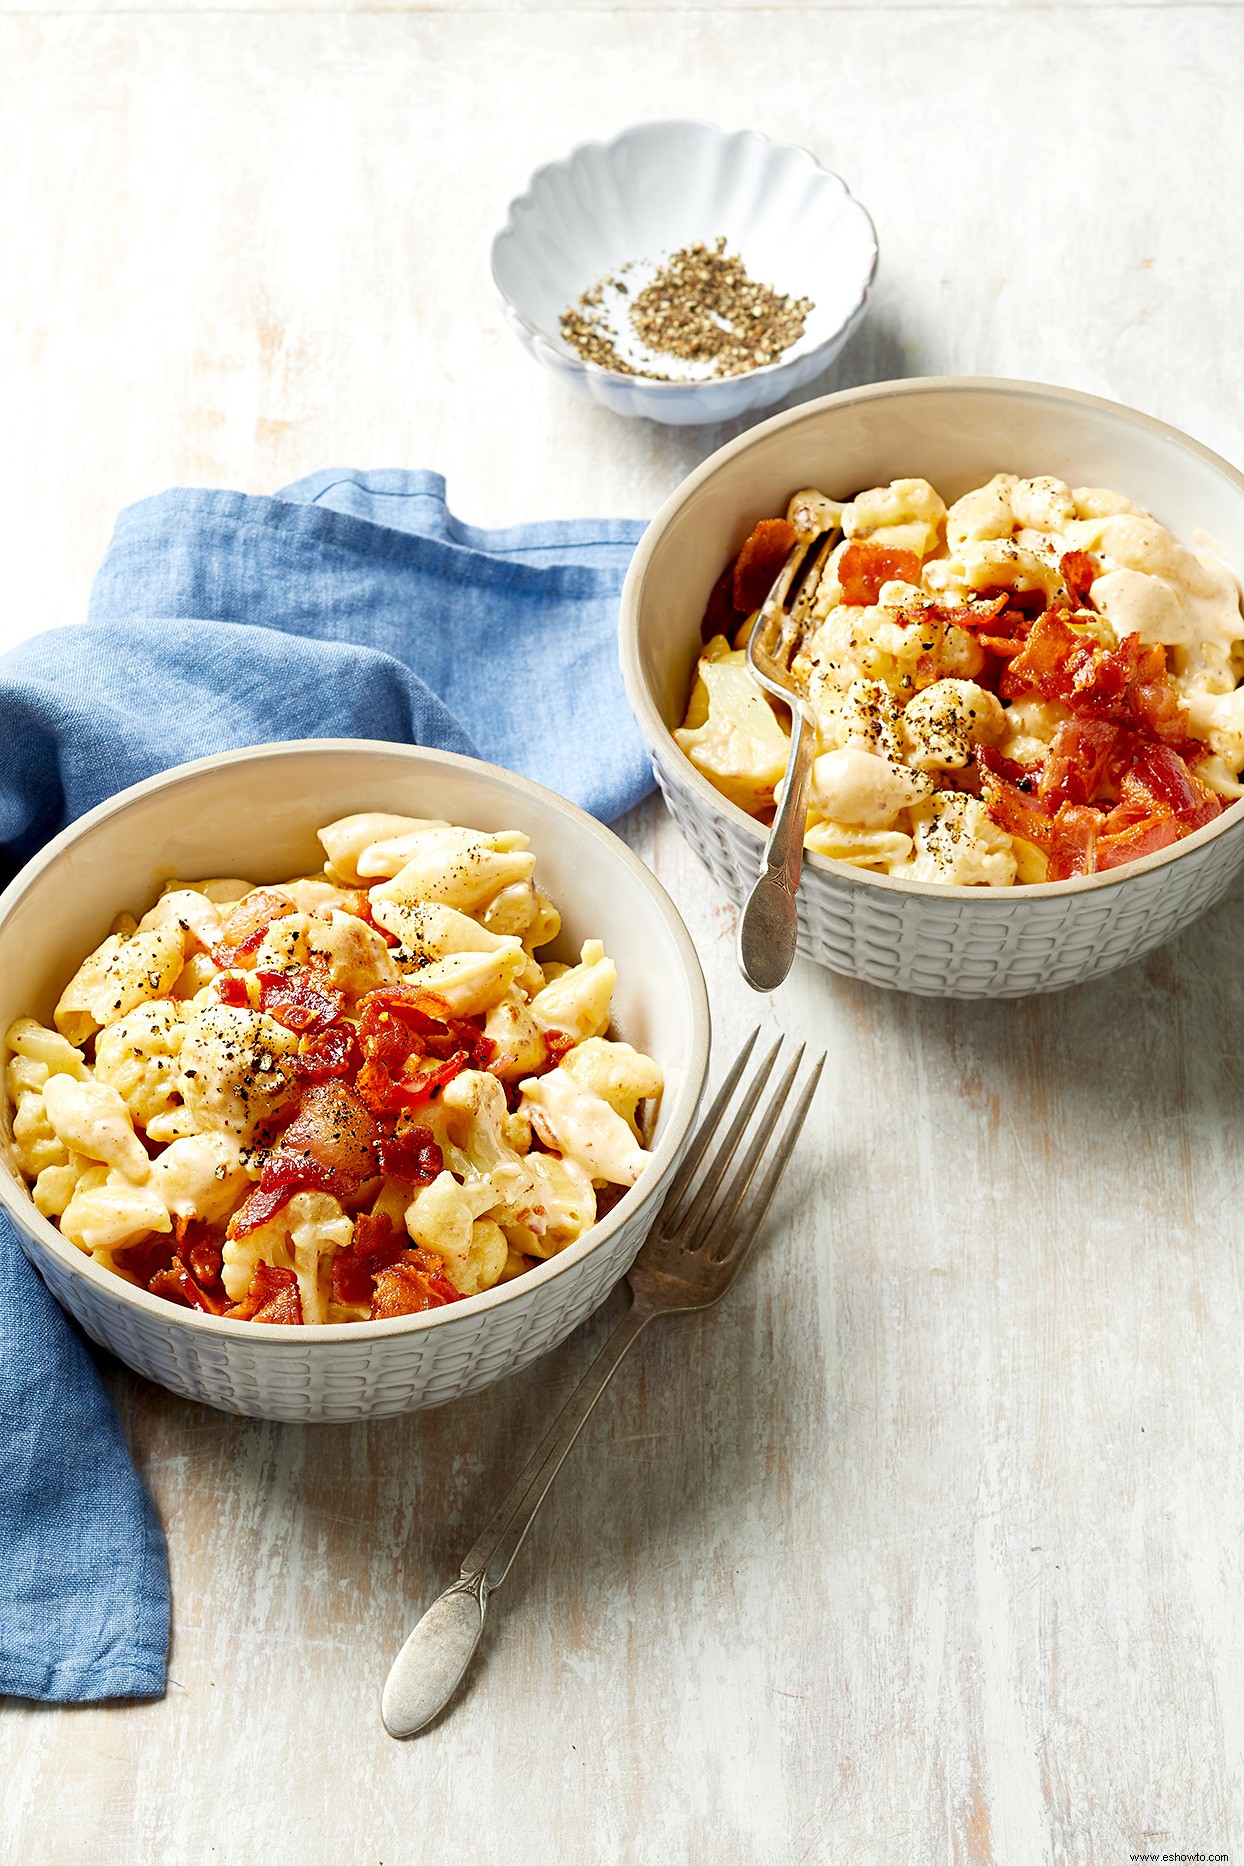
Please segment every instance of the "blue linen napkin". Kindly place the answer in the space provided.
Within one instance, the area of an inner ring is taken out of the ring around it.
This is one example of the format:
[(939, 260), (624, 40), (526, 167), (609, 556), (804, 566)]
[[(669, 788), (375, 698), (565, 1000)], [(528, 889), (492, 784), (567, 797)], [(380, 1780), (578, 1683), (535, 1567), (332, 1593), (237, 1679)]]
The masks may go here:
[[(0, 881), (67, 823), (124, 786), (194, 756), (262, 742), (311, 736), (363, 737), (422, 744), (484, 757), (549, 785), (609, 821), (651, 789), (651, 772), (617, 672), (616, 616), (623, 575), (643, 526), (633, 521), (569, 521), (487, 531), (463, 525), (448, 512), (443, 478), (430, 472), (326, 472), (301, 480), (270, 499), (223, 491), (173, 490), (124, 510), (92, 592), (86, 625), (44, 633), (0, 658)], [(0, 1691), (62, 1702), (163, 1693), (168, 1633), (168, 1579), (162, 1533), (88, 1354), (0, 1219), (0, 1447), (7, 1482), (0, 1514)]]

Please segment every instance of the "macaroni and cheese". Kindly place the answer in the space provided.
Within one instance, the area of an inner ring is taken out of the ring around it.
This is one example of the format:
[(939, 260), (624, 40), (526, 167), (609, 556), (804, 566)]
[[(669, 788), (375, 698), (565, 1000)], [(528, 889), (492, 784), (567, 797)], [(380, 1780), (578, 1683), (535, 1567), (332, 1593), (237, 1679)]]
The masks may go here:
[(537, 958), (561, 928), (558, 911), (538, 887), (527, 839), (516, 832), (485, 833), (440, 821), (368, 813), (347, 817), (318, 832), (327, 857), (323, 872), (270, 887), (229, 879), (171, 883), (141, 920), (124, 913), (63, 990), (51, 1027), (20, 1017), (6, 1036), (14, 1150), (39, 1210), (96, 1263), (170, 1301), (239, 1320), (308, 1325), (388, 1318), (440, 1307), (520, 1275), (580, 1237), (647, 1165), (640, 1114), (661, 1096), (662, 1074), (652, 1059), (609, 1035), (615, 970), (600, 941), (587, 940), (573, 965)]
[(814, 587), (800, 592), (793, 676), (811, 711), (816, 737), (805, 847), (862, 868), (925, 882), (994, 887), (1059, 880), (1120, 866), (1180, 840), (1244, 794), (1244, 630), (1237, 577), (1205, 539), (1188, 548), (1145, 512), (1115, 492), (1002, 473), (948, 507), (924, 479), (905, 479), (862, 492), (844, 506), (812, 488), (794, 494), (784, 519), (762, 520), (713, 590), (705, 619), (703, 648), (677, 744), (717, 789), (755, 817), (770, 818), (789, 754), (789, 723), (748, 674), (744, 649), (755, 616), (789, 551), (827, 534), (834, 541)]

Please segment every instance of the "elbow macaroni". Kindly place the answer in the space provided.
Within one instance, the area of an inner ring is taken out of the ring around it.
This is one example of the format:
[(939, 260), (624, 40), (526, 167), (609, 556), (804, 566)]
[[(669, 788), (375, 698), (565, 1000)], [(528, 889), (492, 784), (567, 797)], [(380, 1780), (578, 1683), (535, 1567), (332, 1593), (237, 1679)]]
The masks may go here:
[(484, 833), (440, 821), (361, 812), (324, 828), (325, 873), (262, 889), (234, 879), (171, 883), (142, 919), (121, 915), (61, 993), (53, 1030), (24, 1017), (9, 1029), (7, 1077), (15, 1153), (39, 1211), (99, 1264), (162, 1295), (218, 1314), (312, 1325), (408, 1312), (483, 1291), (565, 1248), (596, 1221), (599, 1196), (632, 1185), (647, 1163), (640, 1112), (663, 1092), (657, 1063), (609, 1034), (616, 969), (599, 940), (585, 941), (574, 964), (536, 959), (560, 928), (559, 913), (534, 882), (535, 858), (518, 832)]

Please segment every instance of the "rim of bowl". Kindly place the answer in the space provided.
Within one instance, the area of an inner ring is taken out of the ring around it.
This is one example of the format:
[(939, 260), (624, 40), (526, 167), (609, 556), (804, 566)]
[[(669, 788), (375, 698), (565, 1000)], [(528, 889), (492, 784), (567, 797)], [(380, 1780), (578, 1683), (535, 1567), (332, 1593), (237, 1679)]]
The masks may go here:
[[(1099, 410), (1154, 432), (1217, 469), (1244, 496), (1244, 474), (1212, 450), (1175, 427), (1123, 404), (1076, 390), (1006, 377), (930, 377), (893, 380), (841, 391), (801, 404), (759, 423), (713, 453), (679, 485), (650, 521), (628, 568), (620, 606), (620, 659), (628, 697), (649, 742), (670, 753), (666, 764), (688, 788), (762, 847), (769, 829), (717, 791), (682, 752), (660, 714), (643, 675), (638, 648), (639, 591), (655, 551), (671, 521), (720, 468), (770, 434), (815, 418), (826, 409), (917, 394), (1007, 393), (1056, 405), (1070, 403)], [(1223, 810), (1216, 820), (1174, 844), (1120, 868), (1065, 880), (997, 889), (919, 881), (874, 872), (804, 849), (804, 862), (828, 877), (900, 895), (938, 899), (971, 899), (987, 910), (1013, 911), (1016, 903), (1122, 886), (1207, 844), (1242, 821), (1243, 797)]]
[[(503, 225), (494, 236), (490, 249), (490, 272), (495, 293), (508, 313), (536, 344), (542, 346), (562, 363), (612, 382), (634, 384), (647, 390), (684, 392), (768, 377), (813, 358), (848, 332), (861, 316), (877, 274), (879, 250), (876, 226), (869, 212), (840, 175), (820, 161), (804, 144), (785, 142), (754, 129), (729, 130), (707, 119), (687, 117), (646, 120), (632, 124), (610, 138), (589, 139), (575, 145), (566, 155), (541, 164), (533, 171), (523, 191), (510, 201)], [(553, 171), (567, 171), (589, 151), (613, 148), (639, 131), (688, 127), (729, 141), (748, 140), (797, 154), (840, 187), (847, 201), (862, 215), (871, 236), (871, 260), (858, 295), (835, 329), (810, 349), (734, 376), (669, 381), (612, 370), (559, 347), (554, 338), (524, 315), (500, 283), (497, 271), (497, 249), (507, 236), (522, 239), (514, 220), (515, 210), (532, 199), (538, 184)]]
[[(625, 843), (597, 819), (541, 784), (481, 760), (394, 742), (353, 739), (301, 739), (241, 748), (183, 763), (125, 788), (76, 820), (28, 860), (0, 896), (0, 940), (11, 911), (30, 884), (85, 832), (125, 811), (136, 799), (192, 781), (211, 769), (314, 752), (398, 754), (416, 765), (448, 766), (485, 779), (499, 788), (548, 803), (588, 832), (630, 870), (674, 940), (691, 1014), (691, 1043), (682, 1080), (674, 1096), (668, 1124), (644, 1172), (607, 1215), (566, 1248), (519, 1278), (433, 1311), (392, 1319), (308, 1326), (300, 1342), (340, 1343), (354, 1339), (365, 1329), (367, 1339), (411, 1333), (483, 1313), (527, 1294), (595, 1251), (641, 1208), (667, 1175), (694, 1119), (708, 1073), (711, 1021), (707, 990), (696, 950), (684, 922), (663, 886)], [(27, 1228), (32, 1217), (40, 1239), (67, 1269), (153, 1317), (215, 1335), (274, 1343), (291, 1338), (289, 1327), (230, 1319), (182, 1308), (126, 1282), (68, 1242), (34, 1205), (28, 1187), (14, 1185), (7, 1171), (0, 1171), (0, 1204), (19, 1228)]]

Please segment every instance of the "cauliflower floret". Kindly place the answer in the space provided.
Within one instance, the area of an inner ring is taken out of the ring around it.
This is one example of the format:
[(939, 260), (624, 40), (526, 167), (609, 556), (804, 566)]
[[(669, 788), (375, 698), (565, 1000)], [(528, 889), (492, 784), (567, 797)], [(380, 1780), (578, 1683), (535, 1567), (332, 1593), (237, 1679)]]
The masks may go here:
[(34, 1180), (46, 1169), (66, 1166), (69, 1152), (52, 1127), (44, 1105), (44, 1089), (50, 1075), (63, 1073), (84, 1080), (89, 1074), (82, 1054), (64, 1037), (28, 1017), (16, 1020), (7, 1032), (6, 1043), (12, 1053), (7, 1068), (7, 1086), (13, 1109), (13, 1144), (19, 1166), (26, 1178)]
[(184, 964), (183, 933), (179, 924), (153, 926), (124, 940), (114, 933), (82, 965), (61, 996), (54, 1015), (57, 1027), (70, 1041), (81, 1043), (101, 1027), (117, 1022), (142, 1001), (167, 994), (175, 982)]
[(477, 1217), (471, 1191), (444, 1170), (431, 1184), (419, 1190), (405, 1214), (406, 1230), (415, 1243), (443, 1257), (447, 1276), (461, 1294), (470, 1296), (495, 1285), (504, 1271), (509, 1250), (505, 1235), (495, 1221)]
[(949, 558), (935, 560), (925, 567), (925, 580), (929, 589), (940, 598), (954, 602), (967, 600), (984, 590), (1040, 590), (1048, 602), (1065, 593), (1056, 555), (1045, 550), (1039, 552), (1009, 535), (998, 540), (965, 543)]
[(307, 942), (310, 951), (326, 960), (329, 983), (344, 992), (348, 1000), (354, 1001), (368, 992), (396, 982), (400, 974), (384, 938), (357, 915), (333, 908), (327, 920), (313, 919), (308, 923)]
[(853, 747), (825, 752), (813, 762), (811, 784), (811, 804), (815, 810), (835, 823), (868, 829), (889, 829), (903, 809), (931, 792), (931, 780), (875, 752)]
[(981, 800), (963, 793), (943, 791), (911, 811), (916, 847), (912, 861), (901, 871), (915, 880), (965, 886), (1008, 886), (1015, 881), (1017, 866), (1009, 835), (993, 822)]
[(333, 1196), (317, 1191), (298, 1192), (269, 1222), (237, 1238), (227, 1236), (222, 1251), (222, 1283), (231, 1301), (238, 1302), (245, 1296), (259, 1263), (295, 1271), (301, 1298), (303, 1321), (309, 1325), (327, 1322), (331, 1295), (330, 1271), (333, 1256), (353, 1243), (353, 1221)]
[(76, 1152), (107, 1164), (138, 1186), (147, 1180), (150, 1169), (150, 1156), (135, 1133), (126, 1104), (114, 1088), (90, 1079), (80, 1080), (66, 1073), (49, 1077), (43, 1091), (44, 1105), (50, 1125), (68, 1152)]
[(552, 1256), (579, 1237), (596, 1222), (596, 1199), (590, 1176), (576, 1161), (542, 1153), (533, 1153), (514, 1165), (498, 1167), (491, 1177), (496, 1200), (489, 1214), (499, 1224), (514, 1252), (542, 1259)]
[(530, 1009), (535, 1022), (544, 1030), (558, 1030), (574, 1036), (577, 1041), (604, 1034), (609, 1024), (611, 1002), (617, 976), (615, 964), (606, 957), (603, 945), (599, 940), (588, 940), (582, 946), (579, 964), (563, 970), (532, 999)]
[(171, 1215), (200, 1219), (208, 1223), (223, 1223), (250, 1185), (249, 1174), (242, 1163), (239, 1144), (228, 1134), (216, 1132), (177, 1138), (152, 1161), (148, 1183)]
[(903, 747), (900, 710), (896, 698), (881, 681), (856, 679), (845, 687), (823, 686), (814, 700), (819, 750), (858, 749), (875, 753), (895, 764), (902, 763)]
[(815, 488), (808, 488), (795, 493), (788, 503), (786, 516), (789, 524), (794, 528), (799, 542), (809, 543), (828, 532), (838, 529), (842, 522), (843, 506)]
[(947, 546), (953, 554), (969, 543), (1009, 538), (1014, 528), (1012, 493), (1018, 482), (1013, 474), (996, 474), (986, 485), (974, 489), (952, 504), (947, 514), (946, 529)]
[(1000, 743), (1000, 749), (1005, 757), (1022, 765), (1040, 764), (1044, 759), (1059, 726), (1072, 716), (1067, 709), (1038, 695), (1031, 695), (1012, 702), (1004, 712), (1004, 735)]
[(752, 813), (772, 804), (774, 788), (785, 774), (791, 739), (747, 669), (744, 652), (730, 650), (723, 637), (709, 643), (701, 662), (685, 725), (673, 734), (682, 751), (722, 794)]
[(846, 539), (866, 539), (880, 545), (911, 550), (923, 558), (935, 547), (946, 509), (941, 497), (925, 479), (911, 478), (892, 481), (889, 485), (865, 490), (842, 509), (841, 522)]
[(258, 1125), (283, 1110), (297, 1089), (288, 1065), (298, 1046), (298, 1037), (261, 1012), (211, 1001), (195, 1009), (186, 1030), (180, 1054), (181, 1072), (177, 1081), (192, 1131), (231, 1131), (241, 1141), (252, 1140)]
[[(955, 670), (974, 675), (983, 665), (984, 653), (966, 632), (947, 625), (940, 613), (922, 601), (903, 600), (893, 609), (882, 603), (865, 607), (844, 604), (830, 610), (794, 656), (792, 671), (807, 695), (819, 723), (824, 711), (832, 711), (834, 690), (848, 689), (856, 682), (883, 684), (889, 693), (912, 693), (932, 683), (952, 664)], [(899, 591), (901, 586), (889, 584), (881, 594)]]
[(585, 1093), (600, 1097), (628, 1123), (636, 1139), (642, 1139), (636, 1117), (638, 1102), (657, 1098), (662, 1093), (663, 1079), (659, 1064), (627, 1043), (591, 1037), (563, 1056), (559, 1067), (568, 1073)]
[(61, 1218), (85, 1172), (99, 1172), (98, 1164), (77, 1153), (70, 1153), (65, 1164), (49, 1165), (39, 1172), (32, 1191), (33, 1202), (42, 1215), (50, 1219)]
[(1038, 476), (1017, 481), (1011, 493), (1012, 510), (1016, 527), (1058, 533), (1077, 518), (1076, 500), (1071, 488), (1064, 482), (1051, 476)]
[(204, 951), (190, 955), (169, 994), (173, 1001), (183, 1002), (194, 998), (219, 975), (221, 970), (210, 955)]
[(1007, 730), (1006, 712), (996, 696), (968, 680), (943, 679), (925, 689), (911, 700), (902, 715), (908, 762), (918, 771), (962, 768), (968, 764), (978, 743), (996, 745)]
[(58, 1221), (62, 1235), (107, 1268), (115, 1268), (112, 1252), (133, 1244), (153, 1233), (166, 1233), (171, 1230), (171, 1220), (162, 1203), (149, 1186), (137, 1185), (124, 1175), (102, 1164), (84, 1169)]
[(245, 963), (256, 972), (288, 974), (305, 967), (308, 961), (310, 917), (305, 913), (296, 910), (272, 921), (253, 953), (244, 955)]
[(512, 989), (487, 1012), (484, 1027), (485, 1036), (497, 1046), (489, 1070), (503, 1080), (513, 1080), (541, 1069), (547, 1060), (547, 1047), (543, 1033), (528, 1004), (519, 991)]
[(529, 1116), (534, 1132), (544, 1144), (582, 1167), (594, 1180), (629, 1186), (635, 1182), (649, 1158), (630, 1124), (607, 1100), (589, 1090), (562, 1065), (540, 1077), (526, 1079), (520, 1084), (522, 1096), (521, 1110)]
[[(392, 876), (371, 890), (374, 914), (377, 900), (401, 902), (440, 901), (465, 913), (476, 913), (508, 886), (530, 879), (536, 863), (525, 836), (512, 830), (489, 834), (465, 828), (446, 827), (425, 829), (390, 844), (379, 844), (363, 853), (359, 860), (360, 873)], [(395, 874), (389, 862), (400, 854), (405, 859)]]
[(140, 1004), (124, 1018), (101, 1032), (96, 1045), (96, 1079), (117, 1090), (135, 1123), (144, 1128), (179, 1104), (175, 1086), (178, 1070), (177, 1060), (186, 1028), (182, 1004), (161, 999)]
[(516, 1163), (531, 1139), (524, 1123), (509, 1114), (504, 1088), (491, 1072), (467, 1069), (463, 1070), (446, 1085), (437, 1100), (420, 1112), (419, 1119), (430, 1127), (443, 1151), (447, 1165), (467, 1180), (488, 1177), (499, 1165)]

